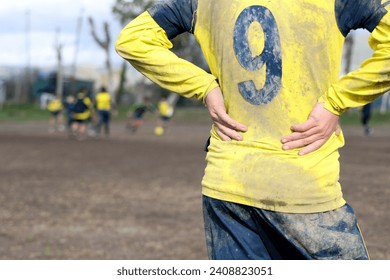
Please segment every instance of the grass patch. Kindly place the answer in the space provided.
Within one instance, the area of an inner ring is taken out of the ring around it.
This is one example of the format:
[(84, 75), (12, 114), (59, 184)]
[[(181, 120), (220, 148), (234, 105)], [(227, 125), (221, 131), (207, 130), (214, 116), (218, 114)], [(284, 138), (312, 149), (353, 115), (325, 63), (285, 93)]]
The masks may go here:
[(174, 118), (180, 121), (187, 122), (204, 122), (211, 123), (211, 118), (207, 109), (204, 107), (198, 106), (200, 107), (191, 107), (179, 108), (175, 111)]
[[(12, 104), (8, 104), (0, 108), (0, 122), (17, 122), (36, 121), (49, 120), (50, 114), (48, 110), (39, 108), (39, 106), (35, 104), (26, 104), (18, 105)], [(174, 119), (178, 121), (211, 121), (206, 108), (200, 106), (198, 107), (194, 107), (176, 108), (174, 116)], [(128, 115), (134, 111), (135, 107), (131, 106), (120, 105), (116, 108), (116, 112), (113, 116), (113, 120), (126, 120)], [(156, 118), (157, 115), (147, 112), (145, 116), (146, 119), (151, 119)]]
[[(38, 105), (34, 104), (26, 104), (18, 105), (8, 104), (0, 108), (0, 121), (4, 122), (15, 121), (19, 122), (34, 121), (49, 120), (50, 114), (46, 109), (40, 109)], [(196, 107), (180, 107), (176, 108), (174, 116), (174, 121), (185, 122), (204, 122), (211, 123), (210, 117), (206, 108), (202, 106)], [(340, 119), (342, 125), (346, 126), (351, 125), (358, 126), (362, 124), (360, 122), (361, 118), (361, 113), (359, 109), (353, 109), (343, 114)], [(369, 123), (373, 126), (390, 125), (390, 112), (386, 112), (385, 114), (380, 114), (379, 111), (375, 110)], [(121, 105), (117, 109), (117, 113), (113, 117), (114, 120), (126, 120), (128, 114), (133, 112), (134, 107)], [(157, 116), (151, 113), (146, 113), (145, 118), (148, 119), (152, 119)]]
[(50, 113), (46, 110), (43, 110), (38, 107), (38, 105), (32, 104), (26, 104), (18, 105), (10, 104), (8, 105), (4, 105), (0, 110), (0, 121), (4, 122), (13, 121), (18, 121), (22, 122), (29, 121), (46, 120), (50, 117)]
[[(340, 121), (343, 126), (361, 126), (361, 111), (358, 109), (354, 109), (346, 112), (341, 116)], [(390, 123), (390, 112), (385, 112), (387, 113), (381, 114), (378, 110), (374, 110), (371, 118), (369, 122), (370, 125), (375, 126), (389, 125)]]

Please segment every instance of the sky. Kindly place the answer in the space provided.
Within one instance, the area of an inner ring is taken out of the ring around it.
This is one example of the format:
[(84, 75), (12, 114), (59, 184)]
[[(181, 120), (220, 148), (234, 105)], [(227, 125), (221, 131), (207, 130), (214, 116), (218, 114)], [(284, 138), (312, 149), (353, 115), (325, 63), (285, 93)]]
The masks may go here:
[[(104, 67), (105, 55), (103, 50), (96, 44), (91, 35), (87, 17), (93, 16), (98, 34), (103, 37), (103, 24), (106, 20), (110, 25), (110, 30), (113, 45), (122, 27), (112, 14), (111, 9), (116, 0), (0, 0), (0, 66), (10, 66), (46, 68), (55, 67), (57, 63), (55, 47), (56, 31), (59, 30), (59, 41), (63, 46), (63, 62), (65, 66), (72, 66), (76, 60), (78, 65), (84, 65), (100, 67)], [(359, 33), (357, 44), (360, 48), (355, 54), (354, 69), (358, 66), (362, 60), (370, 54), (367, 42), (367, 34)], [(112, 45), (111, 59), (114, 66), (119, 66), (122, 60), (115, 52)], [(77, 42), (77, 24), (79, 17), (83, 18), (79, 45)], [(77, 56), (76, 54), (77, 44), (78, 48)]]
[[(111, 9), (116, 0), (0, 0), (0, 66), (19, 66), (24, 67), (28, 65), (39, 68), (55, 67), (57, 63), (55, 45), (57, 33), (59, 42), (63, 45), (63, 59), (64, 65), (72, 66), (76, 62), (83, 65), (93, 65), (97, 67), (104, 67), (105, 55), (103, 51), (92, 38), (88, 21), (88, 17), (93, 17), (98, 35), (103, 38), (103, 22), (108, 21), (113, 45), (122, 27), (112, 14)], [(112, 46), (112, 61), (114, 65), (120, 64), (121, 60), (117, 55)], [(80, 18), (82, 18), (81, 30), (79, 44), (77, 42), (77, 26)], [(78, 45), (78, 53), (76, 50)]]

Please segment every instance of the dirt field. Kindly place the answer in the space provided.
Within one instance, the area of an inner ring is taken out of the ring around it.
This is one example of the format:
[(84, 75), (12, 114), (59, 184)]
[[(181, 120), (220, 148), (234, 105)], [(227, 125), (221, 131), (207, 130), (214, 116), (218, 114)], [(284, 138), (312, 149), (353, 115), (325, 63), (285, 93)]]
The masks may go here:
[[(205, 165), (203, 147), (209, 131), (209, 124), (199, 123), (173, 123), (167, 135), (160, 137), (153, 135), (152, 125), (147, 123), (135, 136), (125, 132), (123, 123), (114, 123), (112, 131), (112, 138), (108, 140), (89, 139), (82, 142), (68, 139), (64, 134), (48, 134), (46, 123), (16, 124), (0, 123), (0, 259), (7, 259), (206, 259), (201, 212), (201, 194), (200, 183)], [(347, 145), (342, 151), (342, 171), (341, 180), (346, 198), (355, 209), (372, 259), (390, 259), (390, 188), (390, 129), (376, 129), (374, 136), (362, 137), (360, 129), (347, 128), (345, 132)]]

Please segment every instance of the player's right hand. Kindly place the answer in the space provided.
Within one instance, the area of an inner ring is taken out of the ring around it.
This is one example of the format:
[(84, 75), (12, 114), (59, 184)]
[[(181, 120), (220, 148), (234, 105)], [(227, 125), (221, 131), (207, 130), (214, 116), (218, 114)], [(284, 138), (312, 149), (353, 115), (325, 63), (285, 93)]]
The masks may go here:
[(308, 154), (317, 150), (324, 145), (334, 132), (338, 136), (341, 131), (339, 124), (339, 116), (332, 113), (324, 108), (324, 104), (320, 103), (317, 103), (311, 112), (307, 120), (303, 123), (294, 125), (291, 127), (292, 133), (282, 138), (283, 148), (285, 150), (300, 149), (298, 155), (302, 156)]
[(226, 113), (226, 109), (224, 103), (222, 91), (219, 87), (217, 87), (209, 92), (207, 96), (205, 101), (211, 117), (213, 121), (216, 128), (216, 132), (223, 141), (229, 141), (233, 140), (242, 141), (243, 139), (241, 133), (247, 131), (247, 126), (244, 125), (238, 122), (233, 119)]

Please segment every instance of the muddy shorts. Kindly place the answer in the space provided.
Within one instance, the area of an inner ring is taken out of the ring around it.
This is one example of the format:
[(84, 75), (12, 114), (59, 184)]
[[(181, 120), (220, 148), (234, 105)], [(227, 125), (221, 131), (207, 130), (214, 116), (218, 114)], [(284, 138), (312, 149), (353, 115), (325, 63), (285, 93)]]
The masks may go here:
[(336, 260), (369, 259), (368, 254), (352, 207), (347, 204), (336, 210), (321, 213), (299, 214), (290, 214), (275, 212), (219, 200), (203, 196), (203, 207), (207, 247), (210, 259), (241, 260), (308, 260), (313, 259)]

